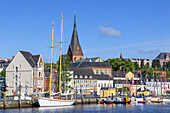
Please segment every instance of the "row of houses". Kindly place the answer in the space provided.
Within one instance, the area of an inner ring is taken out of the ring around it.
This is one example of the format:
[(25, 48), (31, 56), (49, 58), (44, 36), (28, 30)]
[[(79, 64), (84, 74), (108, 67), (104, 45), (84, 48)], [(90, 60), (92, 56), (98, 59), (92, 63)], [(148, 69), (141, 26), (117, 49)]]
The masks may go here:
[[(71, 92), (74, 93), (81, 94), (81, 93), (89, 95), (90, 94), (95, 94), (100, 95), (100, 90), (103, 88), (107, 89), (108, 87), (111, 88), (121, 88), (125, 87), (125, 86), (130, 88), (130, 94), (134, 94), (137, 88), (143, 85), (150, 87), (149, 82), (142, 77), (134, 73), (122, 71), (118, 72), (114, 72), (114, 70), (112, 70), (112, 67), (109, 62), (104, 62), (100, 57), (88, 58), (83, 59), (84, 57), (83, 51), (79, 41), (76, 22), (76, 16), (74, 16), (74, 24), (73, 31), (71, 39), (71, 42), (69, 46), (67, 54), (70, 58), (72, 62), (72, 69), (73, 70), (68, 73), (72, 74), (71, 79), (71, 81), (67, 84), (73, 87), (73, 91), (69, 91), (65, 93)], [(44, 62), (42, 56), (43, 55), (34, 55), (29, 52), (23, 51), (19, 51), (17, 54), (8, 65), (6, 69), (6, 81), (8, 92), (7, 90), (7, 95), (13, 95), (13, 94), (18, 92), (19, 88), (21, 88), (21, 92), (25, 94), (32, 94), (36, 96), (38, 96), (39, 92), (42, 92), (49, 89), (49, 75), (50, 69), (46, 67), (44, 67)], [(168, 53), (160, 53), (157, 58), (152, 61), (156, 62), (160, 62), (161, 66), (164, 62), (166, 62), (170, 61), (170, 54)], [(151, 60), (149, 59), (128, 58), (124, 58), (125, 60), (129, 60), (132, 62), (138, 62), (136, 63), (140, 66), (142, 61), (143, 61), (145, 66), (148, 62), (150, 67), (151, 65)], [(56, 82), (57, 76), (56, 78), (55, 73), (57, 73), (56, 69), (53, 69), (52, 90), (52, 91), (56, 92)], [(123, 58), (121, 53), (120, 59), (121, 58)], [(170, 84), (167, 81), (168, 85)]]

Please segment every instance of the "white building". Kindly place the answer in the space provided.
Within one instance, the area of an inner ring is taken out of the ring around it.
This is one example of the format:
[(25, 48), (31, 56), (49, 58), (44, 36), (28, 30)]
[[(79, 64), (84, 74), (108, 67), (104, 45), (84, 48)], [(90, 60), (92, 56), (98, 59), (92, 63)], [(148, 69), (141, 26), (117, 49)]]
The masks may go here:
[[(149, 79), (147, 79), (147, 89), (150, 90), (150, 94), (154, 95), (154, 90), (155, 92), (156, 97), (158, 92), (158, 95), (161, 95), (161, 80), (159, 79), (158, 78), (156, 83), (156, 78), (154, 82), (153, 77)], [(167, 86), (170, 86), (170, 80), (168, 79), (167, 79), (165, 84), (164, 80), (162, 80), (162, 94), (164, 94), (165, 90), (165, 89), (167, 90), (165, 91), (170, 90), (170, 88)]]
[(42, 55), (33, 55), (29, 52), (21, 51), (20, 50), (11, 62), (6, 69), (6, 82), (8, 87), (7, 88), (7, 95), (13, 95), (15, 91), (17, 94), (18, 92), (19, 87), (21, 84), (21, 93), (27, 94), (28, 95), (32, 94), (37, 96), (38, 94), (38, 92), (42, 92), (44, 89), (44, 65), (42, 57)]

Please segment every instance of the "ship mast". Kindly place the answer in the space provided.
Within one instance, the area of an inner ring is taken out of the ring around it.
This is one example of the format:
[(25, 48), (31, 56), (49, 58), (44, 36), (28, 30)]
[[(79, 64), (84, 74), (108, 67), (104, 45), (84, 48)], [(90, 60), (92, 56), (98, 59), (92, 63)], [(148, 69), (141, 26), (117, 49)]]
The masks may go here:
[(50, 75), (50, 85), (49, 94), (50, 92), (49, 98), (51, 98), (51, 87), (52, 73), (52, 63), (53, 49), (53, 35), (54, 25), (54, 21), (52, 24), (52, 34), (51, 47), (51, 62)]
[(62, 32), (63, 28), (63, 16), (61, 11), (61, 36), (60, 49), (60, 64), (59, 77), (59, 94), (61, 97), (61, 68), (62, 54), (62, 34), (63, 30)]

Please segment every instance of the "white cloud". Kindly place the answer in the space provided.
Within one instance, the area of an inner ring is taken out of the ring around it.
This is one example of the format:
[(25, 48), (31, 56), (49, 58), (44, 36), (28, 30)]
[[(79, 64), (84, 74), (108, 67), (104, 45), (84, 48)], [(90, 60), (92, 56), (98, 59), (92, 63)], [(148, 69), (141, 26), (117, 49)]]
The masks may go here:
[(103, 37), (106, 36), (115, 36), (120, 37), (123, 35), (119, 32), (121, 31), (116, 31), (114, 28), (110, 27), (100, 26), (99, 29), (99, 35)]

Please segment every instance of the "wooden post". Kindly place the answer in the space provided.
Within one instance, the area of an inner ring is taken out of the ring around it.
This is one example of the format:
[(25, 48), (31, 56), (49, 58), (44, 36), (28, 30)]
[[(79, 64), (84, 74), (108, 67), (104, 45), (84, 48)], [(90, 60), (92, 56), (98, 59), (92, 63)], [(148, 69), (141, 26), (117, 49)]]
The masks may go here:
[(147, 94), (147, 81), (148, 71), (147, 69), (146, 80), (146, 96)]
[[(162, 77), (161, 77), (161, 96), (162, 96)], [(161, 75), (162, 76), (162, 75)]]
[(137, 71), (137, 77), (136, 88), (136, 95), (137, 97), (137, 93), (138, 85), (138, 69)]
[(158, 89), (157, 76), (157, 67), (155, 67), (156, 77), (156, 81), (157, 93), (157, 98), (158, 96)]
[(154, 69), (153, 71), (153, 77), (154, 89), (154, 98), (155, 96), (155, 85), (154, 74)]
[(4, 92), (3, 105), (5, 110), (6, 106), (6, 92)]

